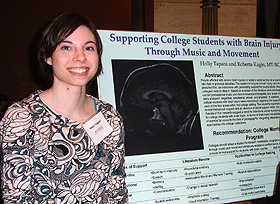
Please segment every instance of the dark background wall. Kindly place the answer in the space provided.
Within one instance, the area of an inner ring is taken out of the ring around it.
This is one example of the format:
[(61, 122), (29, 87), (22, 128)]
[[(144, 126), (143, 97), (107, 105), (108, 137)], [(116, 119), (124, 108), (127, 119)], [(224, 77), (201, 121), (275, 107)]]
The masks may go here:
[(257, 28), (256, 33), (257, 37), (279, 38), (280, 38), (280, 0), (258, 0), (257, 3)]
[[(62, 13), (69, 12), (77, 12), (93, 21), (98, 29), (127, 30), (144, 30), (153, 31), (154, 21), (153, 16), (155, 0), (106, 0), (102, 1), (92, 0), (6, 0), (1, 2), (0, 11), (1, 27), (0, 48), (0, 57), (1, 61), (0, 74), (0, 94), (4, 94), (10, 97), (10, 101), (19, 100), (35, 90), (43, 88), (41, 81), (36, 72), (36, 65), (35, 60), (32, 54), (34, 51), (33, 42), (41, 27), (53, 18)], [(257, 0), (258, 3), (257, 36), (262, 37), (273, 37), (280, 38), (279, 22), (280, 8), (280, 0)], [(94, 84), (89, 91), (95, 91)], [(170, 23), (166, 26), (170, 27)]]
[(98, 29), (129, 30), (131, 29), (131, 0), (108, 0), (104, 1), (84, 0), (49, 0), (45, 1), (41, 0), (10, 0), (1, 3), (0, 14), (1, 23), (0, 52), (1, 65), (0, 70), (0, 93), (7, 95), (11, 101), (19, 100), (35, 90), (42, 88), (41, 80), (36, 73), (35, 59), (33, 57), (34, 48), (32, 44), (41, 27), (49, 21), (62, 13), (69, 12), (77, 12), (93, 21)]
[[(0, 13), (1, 24), (0, 51), (1, 66), (0, 69), (0, 94), (4, 94), (10, 97), (10, 101), (19, 100), (27, 95), (37, 89), (42, 89), (42, 79), (39, 78), (36, 72), (36, 60), (33, 55), (34, 51), (33, 42), (38, 33), (39, 29), (50, 20), (62, 13), (75, 11), (83, 15), (93, 21), (98, 29), (127, 30), (140, 30), (153, 31), (155, 22), (154, 19), (154, 2), (159, 2), (155, 0), (107, 0), (103, 1), (83, 0), (8, 0), (1, 2)], [(258, 2), (257, 33), (257, 37), (280, 37), (279, 32), (279, 20), (280, 0), (255, 0)], [(97, 90), (93, 83), (93, 87), (90, 87), (89, 92)], [(198, 12), (201, 12), (200, 6), (198, 5)], [(223, 15), (219, 18), (225, 18)], [(168, 23), (167, 27), (171, 27)]]

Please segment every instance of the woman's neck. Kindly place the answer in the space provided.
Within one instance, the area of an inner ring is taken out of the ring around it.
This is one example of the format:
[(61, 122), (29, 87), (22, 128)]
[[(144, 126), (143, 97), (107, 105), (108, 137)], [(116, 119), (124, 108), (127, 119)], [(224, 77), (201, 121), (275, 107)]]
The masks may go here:
[(52, 87), (41, 93), (40, 92), (40, 96), (45, 103), (52, 109), (57, 113), (62, 115), (72, 120), (82, 122), (95, 113), (93, 102), (86, 94), (86, 88), (84, 87), (65, 88), (63, 87), (52, 86)]

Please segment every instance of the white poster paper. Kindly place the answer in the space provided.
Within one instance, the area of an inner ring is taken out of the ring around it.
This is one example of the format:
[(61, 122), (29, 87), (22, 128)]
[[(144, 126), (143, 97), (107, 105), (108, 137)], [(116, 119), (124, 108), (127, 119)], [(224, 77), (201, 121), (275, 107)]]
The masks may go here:
[(280, 40), (271, 39), (194, 35), (139, 32), (105, 31), (101, 30), (100, 33), (104, 48), (103, 61), (104, 72), (99, 79), (100, 98), (114, 105), (123, 117), (126, 131), (126, 180), (129, 192), (129, 203), (133, 204), (168, 203), (225, 203), (259, 198), (273, 195), (277, 166), (279, 161), (280, 147), (279, 125), (280, 111)]

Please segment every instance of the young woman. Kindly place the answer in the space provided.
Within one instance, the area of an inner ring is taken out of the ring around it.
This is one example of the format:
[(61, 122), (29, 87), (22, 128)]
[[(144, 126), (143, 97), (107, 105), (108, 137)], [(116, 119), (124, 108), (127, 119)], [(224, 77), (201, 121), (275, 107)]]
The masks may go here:
[(0, 132), (3, 158), (2, 163), (2, 195), (5, 203), (118, 203), (127, 203), (127, 190), (125, 185), (124, 156), (124, 129), (121, 116), (111, 105), (86, 94), (86, 84), (91, 80), (96, 78), (102, 71), (102, 65), (101, 61), (102, 47), (100, 38), (93, 24), (83, 17), (75, 13), (68, 13), (58, 17), (48, 24), (43, 33), (39, 45), (38, 57), (40, 66), (52, 81), (52, 86), (44, 91), (36, 91), (20, 102), (15, 102), (10, 106), (0, 124)]

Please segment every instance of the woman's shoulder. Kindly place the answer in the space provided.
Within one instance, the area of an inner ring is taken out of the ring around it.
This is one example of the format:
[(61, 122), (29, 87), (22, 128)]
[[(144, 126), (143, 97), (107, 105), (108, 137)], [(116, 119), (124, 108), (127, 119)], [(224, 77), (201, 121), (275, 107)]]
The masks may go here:
[(21, 100), (13, 102), (7, 109), (5, 114), (3, 118), (11, 117), (14, 115), (22, 116), (27, 115), (38, 112), (38, 111), (42, 105), (41, 106), (41, 102), (39, 98), (39, 92), (41, 91), (36, 91), (27, 96)]
[(103, 100), (99, 99), (95, 97), (91, 97), (94, 98), (95, 101), (98, 108), (113, 108), (113, 106), (109, 103)]
[(103, 100), (99, 99), (98, 99), (94, 97), (94, 98), (96, 102), (97, 109), (98, 113), (100, 111), (104, 113), (108, 112), (107, 113), (111, 112), (110, 113), (112, 114), (119, 115), (118, 111), (115, 108), (112, 104)]

